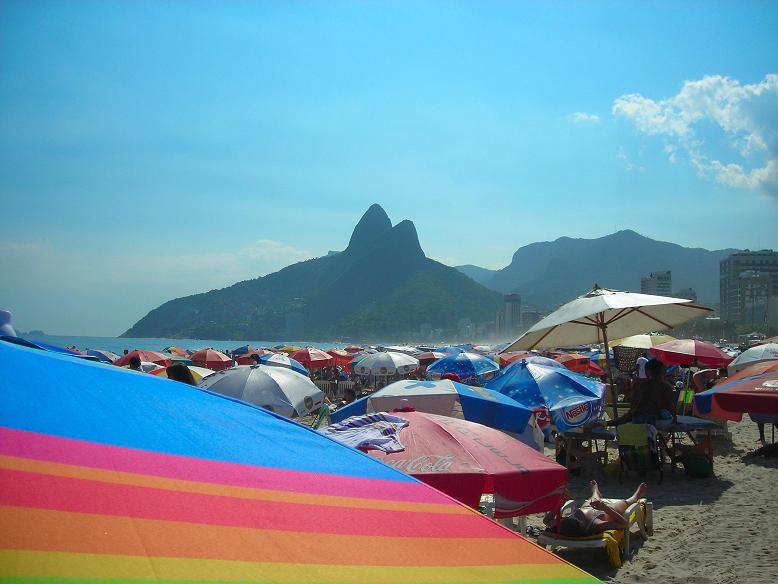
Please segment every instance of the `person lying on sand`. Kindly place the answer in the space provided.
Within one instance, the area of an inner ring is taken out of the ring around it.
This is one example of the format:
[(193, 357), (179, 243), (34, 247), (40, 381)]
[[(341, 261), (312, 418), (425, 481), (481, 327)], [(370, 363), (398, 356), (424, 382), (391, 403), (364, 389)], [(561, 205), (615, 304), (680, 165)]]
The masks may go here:
[[(575, 509), (571, 515), (562, 518), (560, 524), (560, 535), (571, 537), (580, 537), (597, 534), (612, 529), (624, 529), (629, 524), (624, 514), (629, 506), (645, 496), (647, 489), (646, 483), (640, 484), (634, 494), (626, 499), (608, 499), (602, 497), (597, 482), (593, 480), (589, 483), (593, 494), (579, 507)], [(559, 510), (546, 513), (543, 522), (551, 530), (556, 530), (557, 517), (560, 511)]]

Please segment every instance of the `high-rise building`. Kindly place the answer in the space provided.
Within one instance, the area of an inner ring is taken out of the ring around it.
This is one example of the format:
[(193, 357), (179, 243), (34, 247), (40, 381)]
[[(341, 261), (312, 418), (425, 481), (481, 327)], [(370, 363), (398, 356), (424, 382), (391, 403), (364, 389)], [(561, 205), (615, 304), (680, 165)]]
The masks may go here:
[(735, 324), (751, 324), (757, 327), (769, 319), (767, 312), (771, 297), (778, 295), (778, 252), (770, 250), (751, 251), (747, 250), (730, 255), (720, 262), (720, 309), (722, 319)]
[(521, 296), (517, 294), (509, 294), (504, 297), (504, 325), (506, 333), (513, 335), (517, 334), (521, 327)]
[(697, 302), (697, 296), (696, 291), (692, 288), (686, 288), (679, 290), (672, 293), (672, 296), (676, 298), (681, 298), (690, 300), (693, 302)]
[(648, 277), (641, 278), (641, 293), (646, 294), (665, 296), (671, 296), (672, 282), (671, 271), (666, 271), (651, 272)]

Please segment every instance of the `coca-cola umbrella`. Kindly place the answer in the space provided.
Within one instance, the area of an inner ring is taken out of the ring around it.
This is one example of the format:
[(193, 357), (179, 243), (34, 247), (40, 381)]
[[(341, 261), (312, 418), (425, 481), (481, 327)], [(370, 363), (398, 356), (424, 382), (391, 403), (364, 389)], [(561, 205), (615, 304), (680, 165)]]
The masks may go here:
[(333, 357), (324, 351), (314, 348), (309, 347), (292, 352), (289, 356), (297, 361), (309, 369), (314, 369), (333, 366), (334, 362)]
[(500, 431), (476, 423), (433, 414), (412, 411), (391, 413), (410, 422), (408, 426), (400, 430), (399, 439), (406, 450), (389, 454), (378, 451), (368, 451), (371, 455), (391, 466), (415, 477), (462, 502), (472, 507), (477, 507), (482, 494), (493, 494), (495, 501), (495, 517), (504, 518), (559, 509), (567, 481), (567, 469), (540, 453)]
[(168, 367), (172, 362), (170, 357), (154, 351), (136, 349), (122, 356), (114, 362), (114, 365), (122, 367), (128, 365), (133, 357), (137, 357), (142, 362), (151, 362), (161, 366)]
[(656, 346), (649, 349), (649, 353), (666, 365), (699, 366), (718, 368), (726, 367), (734, 358), (709, 343), (694, 339), (677, 339)]
[(208, 348), (200, 350), (192, 354), (190, 359), (194, 365), (211, 369), (216, 371), (226, 369), (233, 366), (234, 362), (230, 357), (216, 350)]
[[(778, 372), (773, 371), (754, 375), (749, 375), (733, 380), (724, 380), (711, 389), (694, 395), (694, 406), (696, 414), (739, 421), (743, 413), (764, 414), (773, 414), (778, 415)], [(756, 364), (751, 367), (757, 367), (762, 364)]]

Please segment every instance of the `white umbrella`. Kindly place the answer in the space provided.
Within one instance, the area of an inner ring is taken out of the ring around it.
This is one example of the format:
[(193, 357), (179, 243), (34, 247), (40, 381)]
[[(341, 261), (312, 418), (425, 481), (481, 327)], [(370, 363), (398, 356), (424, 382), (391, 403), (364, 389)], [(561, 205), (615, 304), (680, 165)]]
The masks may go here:
[(660, 344), (677, 339), (669, 335), (659, 334), (639, 334), (626, 337), (610, 342), (610, 347), (622, 346), (631, 348), (648, 349)]
[(768, 343), (768, 344), (753, 346), (742, 353), (727, 366), (728, 374), (731, 375), (739, 371), (752, 364), (772, 360), (778, 360), (778, 343)]
[(245, 365), (219, 371), (203, 379), (198, 387), (217, 393), (242, 400), (270, 410), (290, 418), (296, 415), (303, 416), (316, 410), (323, 404), (324, 394), (308, 377), (287, 368), (258, 365)]
[(380, 376), (384, 375), (405, 374), (417, 369), (419, 365), (419, 361), (415, 358), (406, 354), (387, 351), (389, 352), (380, 352), (369, 355), (359, 361), (354, 368), (354, 372), (360, 375), (371, 375)]
[(412, 356), (416, 356), (422, 352), (418, 349), (414, 347), (405, 345), (399, 345), (397, 346), (391, 346), (381, 347), (384, 351), (401, 353)]
[[(604, 353), (609, 354), (608, 337), (619, 338), (657, 330), (667, 330), (694, 318), (712, 312), (710, 308), (695, 304), (687, 299), (633, 293), (601, 288), (596, 285), (591, 291), (565, 304), (533, 326), (502, 352), (604, 343)], [(610, 360), (606, 360), (608, 376), (612, 383)]]

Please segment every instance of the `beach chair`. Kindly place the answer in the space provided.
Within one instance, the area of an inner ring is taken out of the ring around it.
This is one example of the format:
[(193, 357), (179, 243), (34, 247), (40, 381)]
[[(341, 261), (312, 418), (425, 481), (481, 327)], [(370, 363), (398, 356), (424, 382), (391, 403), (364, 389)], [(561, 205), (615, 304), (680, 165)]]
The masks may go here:
[(655, 428), (647, 424), (635, 424), (629, 423), (618, 426), (619, 478), (620, 482), (628, 471), (635, 471), (642, 479), (646, 476), (648, 471), (657, 470), (659, 474), (659, 484), (663, 479), (662, 446)]
[[(631, 538), (638, 534), (646, 541), (653, 533), (653, 504), (643, 498), (628, 507), (625, 513), (628, 523), (625, 529), (608, 531), (590, 536), (576, 537), (564, 536), (553, 530), (544, 530), (538, 537), (538, 543), (553, 552), (558, 549), (564, 548), (573, 549), (604, 549), (611, 565), (614, 569), (619, 568), (624, 560), (631, 556)], [(569, 500), (562, 507), (560, 513), (562, 517), (571, 514), (575, 508), (574, 500)], [(638, 530), (633, 533), (635, 526)]]

